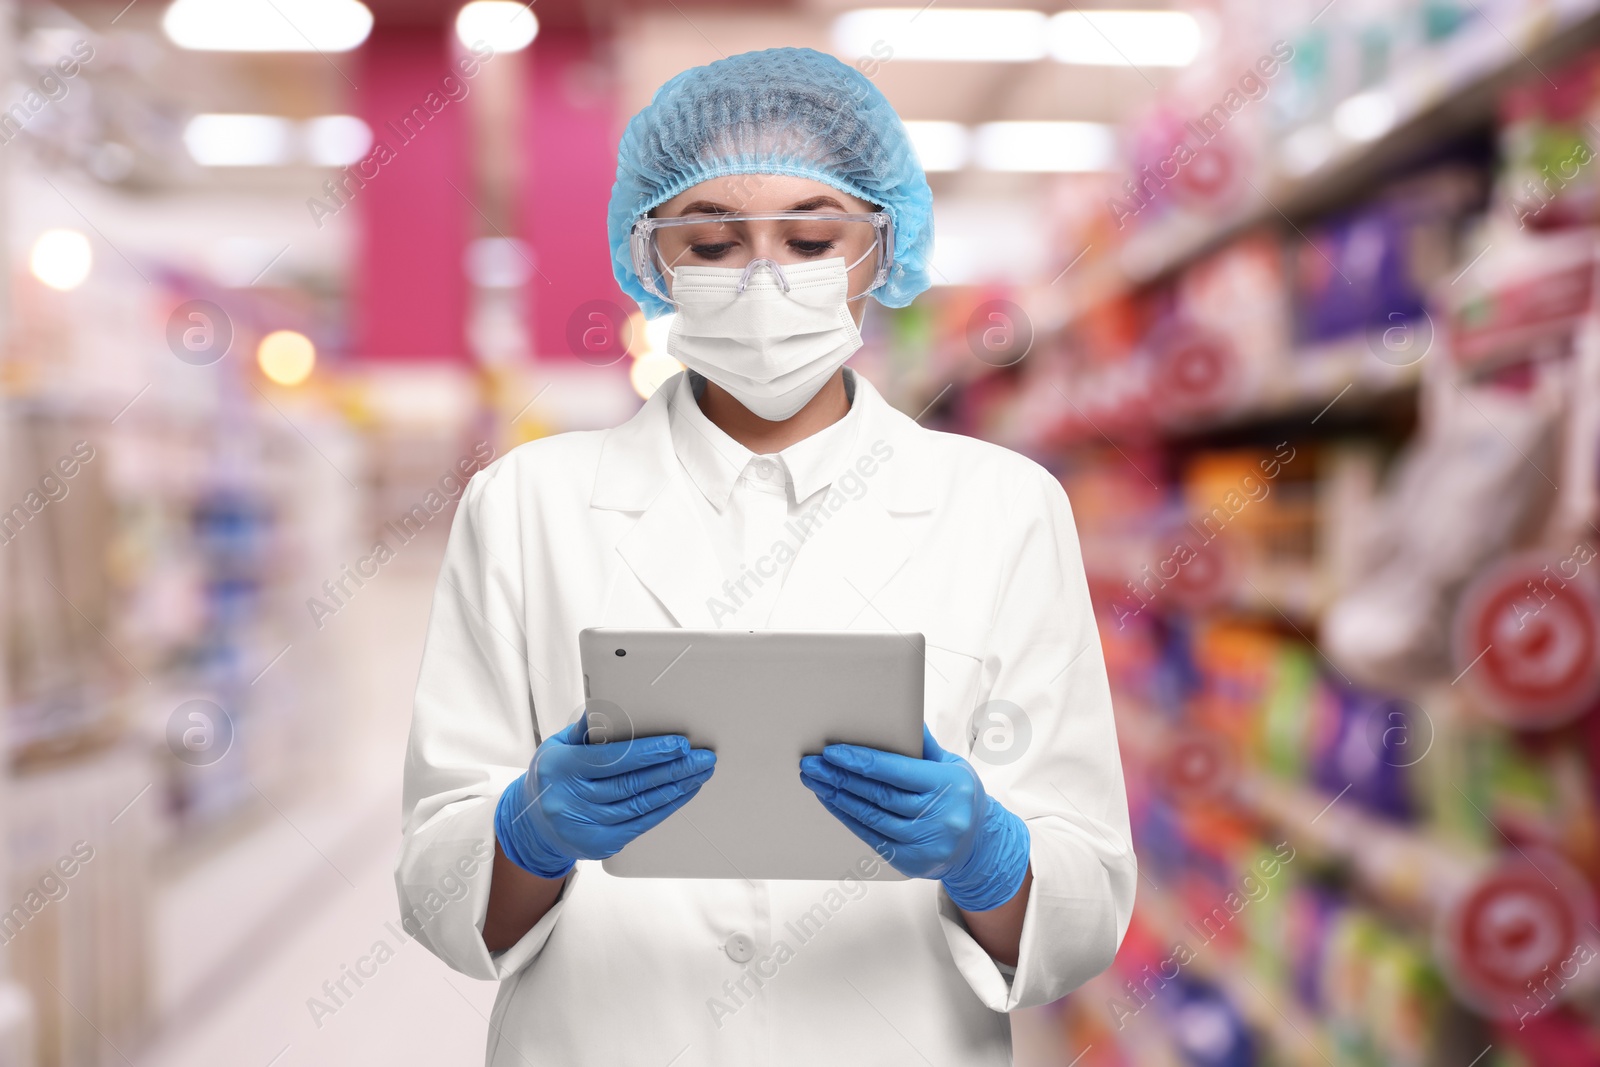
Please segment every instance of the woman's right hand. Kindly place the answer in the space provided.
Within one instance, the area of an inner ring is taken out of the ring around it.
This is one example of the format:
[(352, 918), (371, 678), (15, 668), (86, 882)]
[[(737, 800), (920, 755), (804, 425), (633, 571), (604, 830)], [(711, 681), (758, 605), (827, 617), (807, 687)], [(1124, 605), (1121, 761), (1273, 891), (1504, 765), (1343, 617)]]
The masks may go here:
[(714, 772), (715, 754), (708, 749), (691, 749), (685, 736), (663, 735), (603, 744), (585, 744), (585, 719), (581, 719), (539, 745), (527, 773), (508, 786), (499, 800), (493, 825), (502, 850), (515, 865), (541, 878), (564, 878), (577, 859), (603, 859), (614, 855), (639, 835), (659, 824), (689, 801)]

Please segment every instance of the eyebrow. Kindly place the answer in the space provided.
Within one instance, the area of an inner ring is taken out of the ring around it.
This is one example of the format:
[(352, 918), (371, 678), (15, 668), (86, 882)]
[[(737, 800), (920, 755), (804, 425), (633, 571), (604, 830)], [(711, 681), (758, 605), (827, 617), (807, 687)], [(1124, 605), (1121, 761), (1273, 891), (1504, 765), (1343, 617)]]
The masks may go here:
[[(793, 204), (781, 210), (792, 211), (812, 211), (824, 208), (831, 208), (841, 212), (845, 211), (844, 205), (834, 197), (826, 194), (821, 194)], [(679, 213), (679, 217), (694, 214), (728, 214), (735, 213), (736, 209), (708, 200), (697, 200), (685, 206)]]
[(787, 210), (796, 211), (811, 211), (823, 207), (831, 207), (842, 212), (846, 209), (839, 201), (830, 195), (822, 194), (794, 204)]

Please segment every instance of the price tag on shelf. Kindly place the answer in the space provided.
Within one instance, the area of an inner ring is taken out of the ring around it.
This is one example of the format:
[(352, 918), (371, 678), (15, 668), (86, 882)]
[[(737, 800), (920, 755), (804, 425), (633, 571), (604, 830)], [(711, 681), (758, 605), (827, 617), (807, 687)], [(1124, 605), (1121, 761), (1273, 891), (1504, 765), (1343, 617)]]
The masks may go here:
[(1235, 209), (1240, 194), (1246, 186), (1243, 180), (1244, 154), (1236, 140), (1223, 130), (1209, 142), (1199, 147), (1189, 161), (1179, 169), (1174, 182), (1174, 192), (1186, 208), (1213, 219), (1219, 211)]
[[(1189, 518), (1178, 516), (1162, 521), (1157, 525), (1144, 558), (1157, 561), (1153, 570), (1163, 583), (1157, 593), (1185, 611), (1200, 612), (1233, 601), (1239, 590), (1239, 566), (1226, 541), (1205, 525), (1205, 515)], [(1134, 573), (1129, 576), (1136, 583), (1149, 580), (1146, 573)]]
[(1181, 802), (1215, 798), (1232, 791), (1236, 784), (1238, 766), (1231, 747), (1224, 738), (1212, 731), (1195, 728), (1187, 728), (1174, 732), (1163, 746), (1155, 765), (1158, 786), (1173, 800)]
[(1524, 553), (1505, 559), (1480, 575), (1466, 590), (1457, 609), (1453, 651), (1457, 670), (1482, 700), (1487, 711), (1513, 729), (1547, 729), (1562, 725), (1588, 709), (1600, 695), (1600, 608), (1596, 602), (1591, 576), (1582, 572), (1585, 565), (1595, 566), (1594, 551), (1581, 544), (1569, 558)]
[(1455, 897), (1442, 912), (1436, 932), (1436, 946), (1446, 980), (1461, 999), (1481, 1013), (1492, 1018), (1510, 1019), (1542, 1011), (1552, 997), (1557, 998), (1577, 981), (1582, 961), (1594, 958), (1594, 899), (1584, 878), (1556, 855), (1536, 849), (1510, 856)]
[(1157, 331), (1151, 340), (1151, 398), (1160, 417), (1175, 422), (1219, 414), (1240, 402), (1240, 387), (1243, 369), (1231, 345), (1220, 335), (1191, 323), (1174, 323)]

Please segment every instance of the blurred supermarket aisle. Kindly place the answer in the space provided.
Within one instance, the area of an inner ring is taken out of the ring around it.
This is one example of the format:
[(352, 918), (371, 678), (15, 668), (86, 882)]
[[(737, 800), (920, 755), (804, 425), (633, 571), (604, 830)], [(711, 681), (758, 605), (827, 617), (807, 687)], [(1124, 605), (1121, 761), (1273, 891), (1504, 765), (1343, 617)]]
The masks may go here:
[[(364, 710), (350, 743), (350, 776), (259, 819), (250, 832), (158, 886), (154, 943), (162, 1017), (167, 1031), (138, 1061), (156, 1067), (196, 1067), (220, 1063), (276, 1063), (285, 1067), (373, 1062), (418, 1066), (479, 1064), (496, 987), (457, 975), (409, 940), (398, 926), (392, 874), (398, 837), (399, 781), (411, 693), (438, 558), (430, 551), (389, 575), (339, 620), (353, 636), (338, 668), (349, 676), (344, 688)], [(357, 963), (376, 974), (357, 983), (349, 977)], [(407, 1025), (425, 1015), (427, 1027)]]

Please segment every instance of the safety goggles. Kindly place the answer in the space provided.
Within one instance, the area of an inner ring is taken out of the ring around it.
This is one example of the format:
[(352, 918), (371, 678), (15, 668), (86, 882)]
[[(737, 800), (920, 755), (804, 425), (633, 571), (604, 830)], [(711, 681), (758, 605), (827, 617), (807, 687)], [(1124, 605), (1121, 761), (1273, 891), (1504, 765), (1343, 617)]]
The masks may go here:
[(722, 213), (639, 219), (632, 228), (630, 244), (635, 271), (648, 292), (672, 304), (670, 282), (675, 270), (685, 266), (748, 268), (752, 261), (766, 259), (783, 266), (842, 256), (849, 271), (870, 258), (875, 267), (870, 283), (847, 295), (851, 301), (863, 297), (886, 282), (893, 259), (893, 227), (888, 213), (824, 213), (803, 210), (766, 213)]

